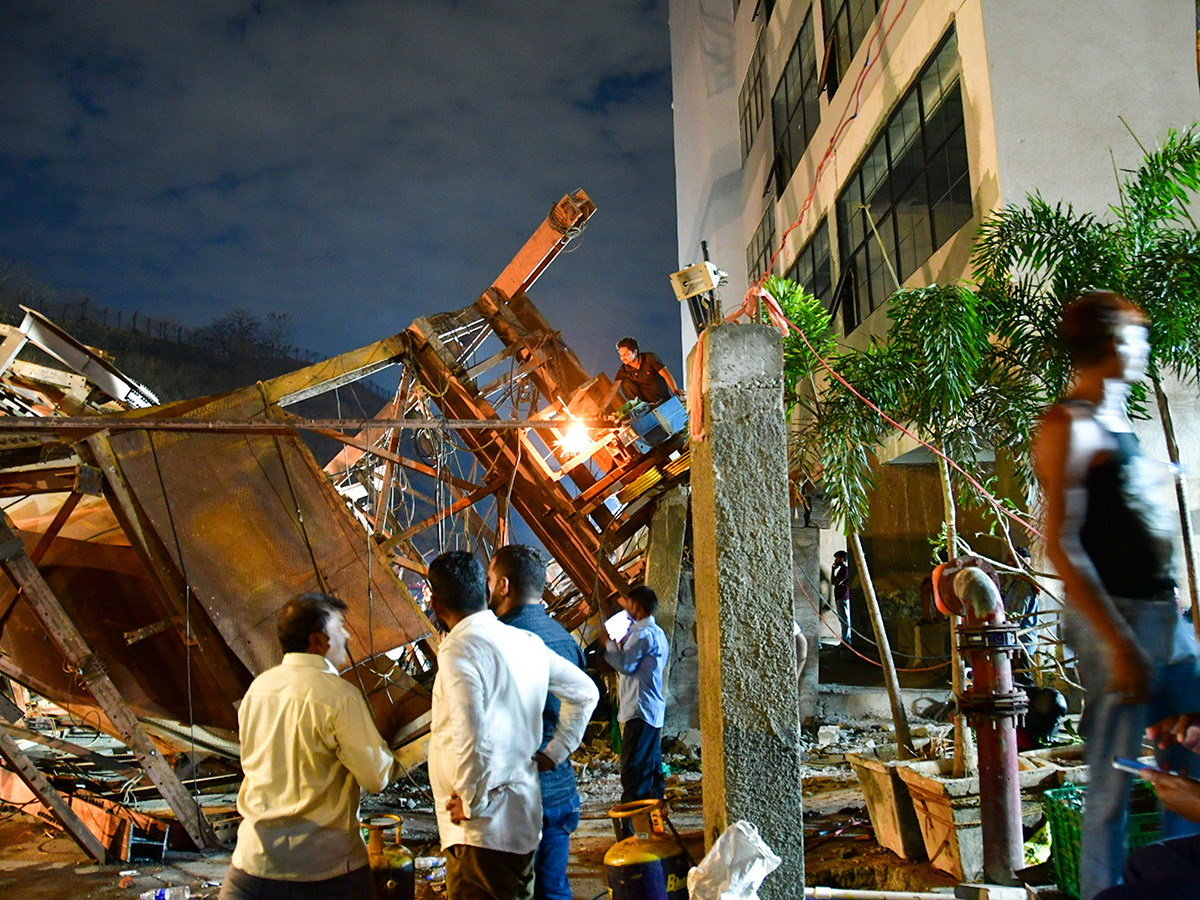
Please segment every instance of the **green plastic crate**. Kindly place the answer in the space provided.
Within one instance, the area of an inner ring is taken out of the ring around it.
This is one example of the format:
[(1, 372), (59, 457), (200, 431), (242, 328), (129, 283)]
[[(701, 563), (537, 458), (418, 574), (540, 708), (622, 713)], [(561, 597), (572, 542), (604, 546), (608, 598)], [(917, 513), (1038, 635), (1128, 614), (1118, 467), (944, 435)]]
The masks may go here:
[[(1079, 881), (1081, 830), (1084, 799), (1084, 792), (1073, 783), (1046, 791), (1043, 796), (1043, 807), (1050, 825), (1052, 840), (1052, 853), (1057, 885), (1063, 891), (1076, 898), (1080, 896)], [(1130, 850), (1161, 839), (1161, 821), (1152, 787), (1146, 781), (1136, 780), (1132, 789), (1126, 833), (1126, 848)]]

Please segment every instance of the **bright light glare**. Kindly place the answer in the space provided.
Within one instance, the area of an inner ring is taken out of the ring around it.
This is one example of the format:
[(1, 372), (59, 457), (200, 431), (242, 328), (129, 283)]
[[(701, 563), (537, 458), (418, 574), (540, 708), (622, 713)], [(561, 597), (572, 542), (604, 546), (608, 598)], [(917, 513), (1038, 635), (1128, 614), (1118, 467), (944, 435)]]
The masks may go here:
[(570, 455), (576, 455), (584, 452), (590, 448), (593, 442), (584, 424), (580, 422), (572, 422), (559, 442), (560, 449)]

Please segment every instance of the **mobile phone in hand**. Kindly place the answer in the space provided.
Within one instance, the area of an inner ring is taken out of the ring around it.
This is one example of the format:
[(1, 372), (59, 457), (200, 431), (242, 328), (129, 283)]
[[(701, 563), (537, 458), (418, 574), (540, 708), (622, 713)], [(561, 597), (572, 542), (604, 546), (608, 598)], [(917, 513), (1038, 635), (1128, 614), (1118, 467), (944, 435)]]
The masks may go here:
[(1148, 770), (1164, 774), (1173, 774), (1168, 770), (1153, 764), (1144, 763), (1136, 759), (1119, 757), (1114, 757), (1111, 764), (1113, 768), (1133, 774), (1138, 776), (1143, 770)]

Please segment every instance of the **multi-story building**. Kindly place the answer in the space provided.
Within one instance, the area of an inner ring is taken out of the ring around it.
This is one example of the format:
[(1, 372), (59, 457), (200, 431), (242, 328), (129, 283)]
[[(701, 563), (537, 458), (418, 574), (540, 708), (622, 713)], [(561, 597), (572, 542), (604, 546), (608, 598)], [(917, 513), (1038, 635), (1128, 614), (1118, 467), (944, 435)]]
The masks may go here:
[[(793, 277), (824, 302), (849, 345), (860, 346), (887, 328), (886, 300), (899, 283), (907, 287), (968, 279), (971, 244), (982, 218), (1002, 204), (1023, 202), (1031, 191), (1101, 214), (1118, 201), (1117, 170), (1135, 166), (1147, 146), (1200, 118), (1196, 57), (1196, 7), (1190, 0), (670, 0), (680, 267), (700, 261), (703, 240), (714, 264), (730, 274), (720, 302), (726, 313), (740, 305), (747, 286), (766, 270)], [(905, 588), (928, 558), (928, 535), (939, 530), (940, 502), (933, 466), (911, 465), (883, 475), (904, 502), (872, 504), (873, 550), (882, 573), (892, 570)], [(695, 325), (685, 303), (680, 317), (685, 358), (695, 341)], [(913, 449), (896, 441), (894, 456)], [(922, 462), (919, 451), (904, 462)]]
[[(1132, 166), (1168, 128), (1184, 128), (1200, 117), (1194, 4), (1185, 0), (674, 0), (670, 3), (680, 265), (698, 262), (704, 240), (714, 263), (730, 275), (722, 302), (726, 310), (737, 306), (748, 283), (765, 271), (786, 230), (799, 220), (771, 269), (794, 277), (829, 305), (850, 341), (879, 327), (886, 298), (896, 287), (890, 268), (905, 286), (954, 281), (968, 275), (968, 249), (982, 217), (1002, 203), (1022, 202), (1032, 190), (1100, 213), (1117, 200), (1115, 169)], [(696, 335), (686, 308), (681, 311), (685, 356)]]

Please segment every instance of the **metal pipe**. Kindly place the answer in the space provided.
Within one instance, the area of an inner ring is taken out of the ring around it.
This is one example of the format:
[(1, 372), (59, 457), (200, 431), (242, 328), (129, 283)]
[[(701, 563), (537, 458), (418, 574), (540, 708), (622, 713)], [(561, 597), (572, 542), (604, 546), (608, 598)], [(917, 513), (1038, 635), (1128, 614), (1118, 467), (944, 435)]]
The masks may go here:
[(953, 900), (954, 893), (944, 893), (850, 889), (831, 887), (805, 887), (804, 892), (805, 897), (817, 900)]
[(589, 428), (614, 428), (614, 421), (607, 419), (398, 419), (308, 419), (292, 417), (279, 421), (253, 421), (170, 419), (114, 416), (74, 417), (0, 416), (0, 434), (12, 432), (39, 432), (153, 430), (163, 431), (251, 433), (255, 432), (286, 433), (298, 430), (334, 429), (381, 431), (394, 428), (421, 430), (469, 429), (480, 430), (560, 429), (577, 422)]
[(1016, 626), (1005, 622), (1002, 598), (993, 579), (969, 560), (953, 577), (953, 591), (964, 604), (966, 624), (959, 629), (959, 647), (972, 667), (972, 685), (958, 700), (976, 734), (979, 761), (980, 807), (985, 880), (997, 885), (1017, 885), (1016, 871), (1023, 866), (1023, 839), (1017, 752), (1016, 717), (1024, 712), (1027, 703), (1024, 693), (1016, 689), (1012, 678), (1011, 655), (1016, 647)]

